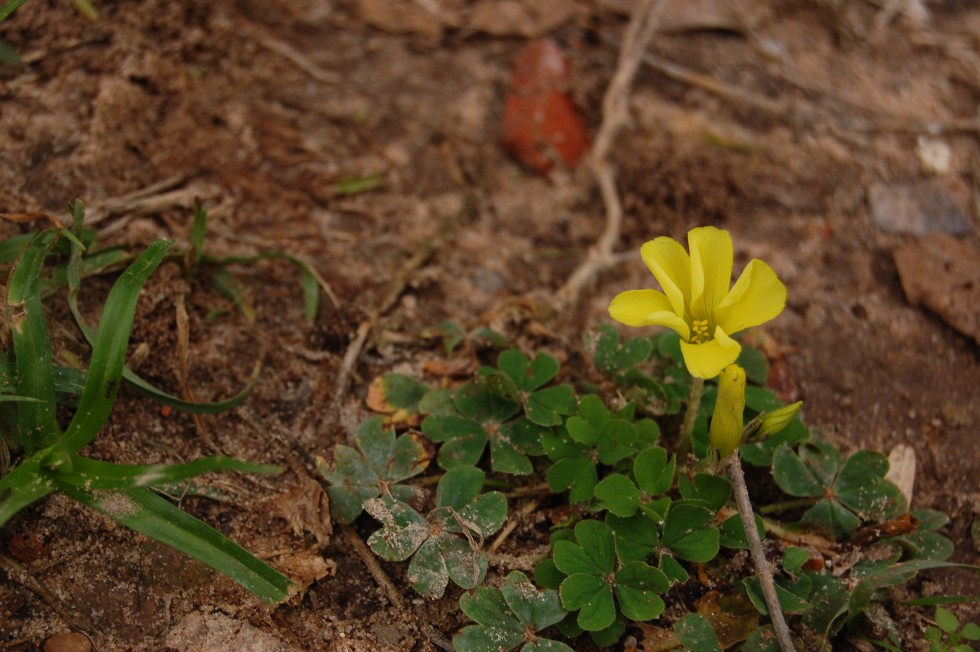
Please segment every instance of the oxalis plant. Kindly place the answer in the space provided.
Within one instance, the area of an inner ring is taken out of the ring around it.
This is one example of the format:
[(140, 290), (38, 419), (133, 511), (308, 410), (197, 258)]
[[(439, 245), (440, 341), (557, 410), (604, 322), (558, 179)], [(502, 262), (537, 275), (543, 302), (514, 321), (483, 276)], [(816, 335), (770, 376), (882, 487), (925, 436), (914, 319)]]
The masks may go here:
[[(885, 477), (888, 459), (876, 451), (858, 451), (847, 457), (800, 421), (801, 402), (785, 405), (766, 385), (769, 367), (765, 354), (735, 339), (739, 333), (777, 317), (785, 305), (786, 289), (769, 265), (753, 259), (732, 286), (733, 248), (728, 232), (706, 226), (689, 232), (689, 249), (665, 236), (644, 244), (640, 254), (662, 288), (627, 291), (612, 299), (609, 315), (629, 327), (664, 326), (664, 331), (624, 339), (608, 324), (584, 336), (582, 363), (565, 373), (551, 354), (499, 348), (501, 336), (489, 332), (457, 351), (448, 338), (468, 330), (443, 322), (445, 351), (491, 361), (460, 385), (432, 388), (421, 380), (390, 372), (372, 382), (375, 408), (389, 416), (369, 419), (358, 429), (352, 446), (340, 445), (318, 465), (329, 486), (333, 516), (344, 523), (368, 516), (380, 525), (367, 542), (381, 559), (408, 561), (407, 583), (425, 597), (442, 597), (456, 584), (461, 611), (475, 623), (463, 627), (452, 640), (457, 650), (567, 650), (566, 642), (587, 635), (599, 646), (614, 646), (630, 627), (648, 649), (773, 651), (829, 647), (842, 634), (901, 649), (904, 642), (892, 627), (885, 642), (864, 632), (880, 626), (890, 587), (906, 582), (923, 570), (948, 566), (953, 544), (939, 532), (948, 519), (932, 509), (909, 512), (903, 496)], [(497, 577), (487, 571), (489, 559), (508, 533), (508, 499), (552, 506), (548, 554), (532, 558), (533, 579), (518, 571)], [(751, 501), (742, 464), (749, 465), (751, 485), (770, 475), (764, 500)]]

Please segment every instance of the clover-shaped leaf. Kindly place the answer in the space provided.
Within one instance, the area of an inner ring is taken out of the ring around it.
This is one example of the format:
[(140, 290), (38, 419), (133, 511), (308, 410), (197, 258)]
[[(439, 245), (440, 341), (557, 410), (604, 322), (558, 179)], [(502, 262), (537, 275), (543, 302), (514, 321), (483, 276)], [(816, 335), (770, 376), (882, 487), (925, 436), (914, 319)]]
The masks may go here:
[(606, 516), (606, 522), (613, 531), (614, 542), (617, 558), (623, 563), (634, 561), (645, 561), (659, 545), (660, 539), (657, 526), (652, 520), (643, 514), (637, 514), (627, 518), (623, 518), (611, 514)]
[(647, 360), (653, 351), (653, 342), (647, 337), (641, 337), (631, 338), (620, 344), (620, 334), (611, 325), (605, 324), (598, 327), (598, 333), (590, 333), (585, 336), (585, 349), (593, 351), (593, 361), (597, 370), (607, 377), (613, 379), (623, 372)]
[(720, 476), (701, 473), (695, 475), (693, 482), (686, 476), (679, 476), (678, 481), (681, 497), (691, 504), (699, 504), (714, 512), (720, 509), (728, 500), (731, 495), (731, 485), (728, 480)]
[(537, 632), (562, 620), (567, 613), (562, 608), (557, 592), (553, 590), (539, 591), (522, 572), (513, 571), (505, 579), (501, 588), (481, 587), (462, 596), (459, 602), (461, 610), (478, 624), (464, 627), (453, 639), (454, 648), (462, 652), (481, 652), (489, 650), (504, 652), (520, 648), (524, 652), (571, 652), (572, 648), (563, 643), (537, 636)]
[(620, 613), (627, 618), (638, 621), (649, 620), (660, 615), (665, 607), (659, 595), (667, 590), (669, 583), (663, 573), (641, 561), (629, 561), (621, 566), (617, 564), (613, 530), (608, 524), (588, 519), (575, 526), (575, 541), (557, 541), (554, 546), (554, 563), (558, 570), (567, 575), (559, 590), (563, 606), (570, 611), (578, 611), (576, 622), (584, 631), (597, 632), (612, 626)]
[(387, 373), (378, 377), (370, 384), (367, 400), (368, 405), (373, 411), (388, 415), (389, 422), (394, 423), (413, 422), (416, 426), (419, 410), (419, 403), (423, 396), (429, 391), (429, 387), (423, 383), (406, 375), (395, 373)]
[(541, 454), (541, 429), (523, 419), (511, 420), (520, 410), (517, 404), (502, 398), (481, 383), (470, 383), (457, 388), (452, 400), (459, 414), (438, 414), (427, 417), (421, 424), (422, 431), (434, 442), (442, 443), (438, 458), (439, 465), (445, 469), (477, 465), (489, 443), (492, 470), (514, 474), (530, 474), (533, 469), (528, 454)]
[(918, 526), (915, 531), (892, 539), (903, 545), (911, 554), (913, 559), (944, 561), (950, 557), (954, 550), (954, 545), (950, 539), (936, 532), (948, 523), (949, 519), (945, 514), (932, 509), (923, 509), (921, 510), (913, 510), (910, 515), (918, 521)]
[(874, 522), (892, 517), (906, 510), (906, 502), (895, 485), (884, 479), (888, 466), (887, 460), (881, 453), (865, 450), (859, 451), (845, 461), (840, 453), (826, 442), (817, 441), (801, 445), (797, 454), (784, 443), (773, 452), (773, 477), (782, 490), (791, 496), (815, 498), (819, 500), (803, 515), (802, 522), (812, 524), (839, 538), (849, 538), (863, 520)]
[(479, 494), (484, 478), (483, 472), (475, 467), (459, 467), (446, 472), (437, 488), (435, 508), (425, 518), (406, 504), (386, 495), (367, 501), (364, 508), (383, 526), (369, 537), (368, 544), (376, 554), (386, 560), (401, 561), (412, 557), (407, 574), (408, 581), (419, 594), (439, 598), (444, 593), (449, 580), (466, 589), (475, 588), (482, 580), (487, 570), (487, 556), (480, 548), (485, 538), (498, 531), (506, 518), (506, 499), (499, 491)]
[(361, 512), (366, 501), (379, 496), (386, 488), (395, 497), (404, 501), (410, 500), (414, 494), (414, 488), (396, 484), (421, 472), (428, 466), (430, 457), (417, 434), (406, 434), (396, 438), (394, 430), (384, 428), (382, 417), (375, 417), (365, 421), (359, 426), (355, 435), (356, 449), (342, 445), (335, 446), (332, 463), (321, 458), (317, 460), (317, 468), (329, 484), (327, 489), (332, 515), (342, 523), (352, 522)]
[(553, 426), (562, 424), (562, 416), (573, 414), (576, 410), (576, 402), (574, 392), (570, 386), (562, 385), (543, 387), (557, 376), (560, 368), (558, 363), (552, 356), (542, 353), (530, 361), (520, 350), (513, 349), (502, 352), (498, 357), (497, 365), (499, 370), (488, 369), (483, 371), (488, 386), (496, 393), (510, 401), (522, 405), (528, 419), (539, 426)]
[(688, 504), (675, 504), (668, 514), (663, 527), (662, 543), (676, 556), (689, 561), (706, 562), (714, 558), (720, 548), (720, 535), (717, 527), (710, 524), (714, 516), (711, 511), (704, 507)]

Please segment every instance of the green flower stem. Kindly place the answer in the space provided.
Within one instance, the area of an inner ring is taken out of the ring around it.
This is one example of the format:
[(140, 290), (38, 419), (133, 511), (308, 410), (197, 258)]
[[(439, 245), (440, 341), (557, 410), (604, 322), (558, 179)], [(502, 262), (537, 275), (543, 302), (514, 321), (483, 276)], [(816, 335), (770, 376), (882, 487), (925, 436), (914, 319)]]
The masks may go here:
[(820, 500), (819, 498), (809, 497), (803, 497), (771, 504), (760, 507), (757, 511), (761, 514), (776, 514), (804, 507), (810, 507)]
[[(782, 652), (795, 652), (794, 644), (777, 596), (771, 568), (767, 560), (757, 529), (750, 525), (746, 525), (744, 528), (752, 557), (764, 596), (771, 620)], [(748, 493), (737, 449), (730, 457), (728, 469), (734, 496), (743, 524), (755, 524), (753, 509)]]
[(680, 433), (677, 449), (677, 453), (679, 457), (687, 454), (691, 449), (691, 437), (699, 408), (704, 385), (704, 378), (694, 377), (692, 381), (691, 389), (689, 395), (685, 414)]

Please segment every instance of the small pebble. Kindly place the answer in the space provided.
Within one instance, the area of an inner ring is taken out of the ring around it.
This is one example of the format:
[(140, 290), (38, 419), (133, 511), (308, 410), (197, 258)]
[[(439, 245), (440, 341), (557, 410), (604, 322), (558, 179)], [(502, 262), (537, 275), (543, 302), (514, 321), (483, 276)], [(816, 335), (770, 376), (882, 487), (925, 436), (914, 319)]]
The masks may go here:
[(85, 635), (75, 632), (65, 632), (54, 635), (45, 641), (44, 652), (91, 652), (92, 648), (91, 642)]
[(957, 235), (969, 232), (971, 227), (970, 220), (961, 204), (940, 184), (929, 182), (914, 183), (873, 184), (868, 192), (871, 222), (878, 228), (889, 233), (908, 233), (919, 235), (938, 233)]

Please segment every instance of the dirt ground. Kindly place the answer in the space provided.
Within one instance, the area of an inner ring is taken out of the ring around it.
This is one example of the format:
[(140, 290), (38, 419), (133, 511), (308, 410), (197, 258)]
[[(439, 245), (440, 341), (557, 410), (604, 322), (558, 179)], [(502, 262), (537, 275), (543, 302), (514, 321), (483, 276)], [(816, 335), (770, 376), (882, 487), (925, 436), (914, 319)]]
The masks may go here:
[[(636, 251), (645, 240), (711, 223), (732, 231), (738, 268), (755, 256), (768, 261), (789, 287), (788, 309), (766, 329), (786, 364), (782, 384), (805, 400), (806, 420), (844, 449), (912, 447), (918, 462), (913, 507), (936, 507), (952, 517), (944, 533), (956, 542), (955, 562), (980, 562), (977, 438), (980, 161), (980, 7), (967, 0), (893, 2), (806, 0), (770, 2), (690, 0), (669, 6), (633, 87), (630, 124), (611, 154), (626, 215), (615, 264), (586, 285), (576, 306), (559, 310), (553, 297), (605, 228), (604, 206), (587, 169), (557, 168), (544, 177), (520, 165), (501, 147), (504, 104), (514, 59), (530, 39), (548, 35), (561, 45), (571, 64), (568, 93), (593, 134), (602, 120), (602, 96), (615, 69), (629, 2), (612, 0), (333, 0), (100, 1), (101, 20), (89, 21), (64, 0), (31, 0), (0, 26), (0, 37), (24, 58), (21, 66), (0, 66), (0, 212), (46, 211), (67, 219), (66, 202), (81, 197), (103, 243), (143, 243), (166, 236), (186, 248), (194, 196), (210, 208), (207, 250), (218, 255), (284, 250), (312, 263), (336, 293), (336, 305), (325, 296), (315, 327), (304, 324), (297, 272), (281, 260), (234, 268), (257, 315), (252, 325), (210, 285), (167, 263), (151, 278), (140, 304), (132, 346), (147, 353), (137, 371), (171, 393), (182, 393), (174, 305), (184, 295), (190, 319), (190, 366), (184, 379), (198, 400), (218, 400), (239, 391), (257, 356), (265, 354), (261, 380), (249, 401), (225, 415), (196, 418), (167, 411), (125, 387), (109, 428), (86, 452), (95, 458), (130, 463), (176, 462), (218, 452), (287, 467), (282, 477), (218, 477), (226, 501), (186, 498), (181, 505), (305, 584), (302, 593), (277, 608), (266, 607), (228, 580), (57, 495), (19, 514), (0, 534), (0, 550), (26, 570), (0, 583), (0, 647), (33, 651), (58, 632), (87, 631), (97, 650), (433, 650), (444, 646), (463, 622), (452, 590), (440, 601), (421, 600), (403, 585), (404, 565), (381, 565), (403, 590), (407, 608), (394, 609), (329, 515), (314, 463), (370, 413), (364, 402), (370, 380), (396, 370), (436, 383), (422, 366), (445, 355), (425, 331), (446, 318), (466, 327), (491, 325), (528, 349), (545, 348), (574, 366), (583, 331), (610, 321), (604, 309), (616, 292), (653, 284)], [(530, 568), (546, 537), (532, 515), (491, 562), (491, 573)], [(935, 572), (909, 585), (910, 595), (977, 595), (979, 582), (967, 573)], [(59, 298), (51, 302), (58, 357), (87, 354)], [(349, 384), (337, 384), (344, 355), (365, 323), (371, 328)], [(83, 305), (94, 318), (112, 279), (92, 278), (83, 285)], [(353, 530), (364, 539), (375, 526), (365, 516)], [(352, 194), (349, 181), (366, 179), (377, 186)], [(922, 611), (905, 615), (910, 626), (923, 626)], [(3, 224), (5, 236), (28, 227)]]

